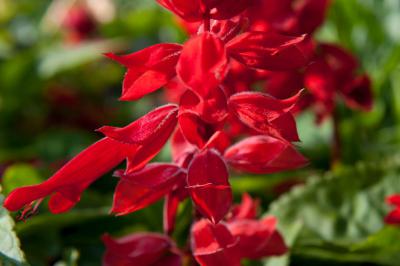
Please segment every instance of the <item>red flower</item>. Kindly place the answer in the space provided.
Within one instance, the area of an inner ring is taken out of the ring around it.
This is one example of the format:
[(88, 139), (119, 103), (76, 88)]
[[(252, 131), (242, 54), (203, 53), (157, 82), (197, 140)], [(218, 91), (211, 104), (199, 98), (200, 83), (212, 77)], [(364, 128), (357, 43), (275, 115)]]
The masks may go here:
[(137, 233), (122, 238), (116, 239), (111, 238), (109, 235), (104, 235), (102, 239), (106, 247), (106, 252), (103, 258), (103, 266), (109, 266), (150, 265), (155, 266), (182, 266), (182, 260), (181, 255), (172, 240), (163, 235), (152, 233)]
[[(81, 193), (92, 183), (97, 179), (121, 163), (124, 159), (128, 158), (128, 171), (132, 171), (141, 168), (155, 156), (163, 146), (168, 139), (176, 124), (177, 107), (172, 105), (167, 105), (151, 112), (124, 128), (120, 129), (105, 127), (100, 130), (111, 137), (106, 137), (92, 145), (80, 153), (46, 181), (41, 184), (16, 189), (5, 199), (4, 206), (12, 212), (25, 207), (27, 212), (35, 200), (39, 200), (50, 195), (49, 207), (51, 212), (56, 213), (65, 212), (74, 206), (80, 199)], [(176, 115), (174, 119), (170, 119), (171, 113)], [(166, 120), (169, 122), (159, 123)]]
[(216, 19), (218, 20), (231, 18), (237, 15), (249, 7), (254, 0), (238, 0), (234, 1), (228, 0), (157, 0), (158, 3), (183, 19), (190, 22), (201, 21), (204, 19)]
[(251, 22), (251, 29), (256, 30), (267, 31), (272, 29), (285, 34), (292, 34), (297, 35), (306, 33), (311, 34), (321, 25), (325, 18), (326, 12), (330, 4), (330, 0), (304, 0), (300, 1), (288, 0), (258, 0), (252, 7), (247, 10), (245, 15), (248, 16)]
[(234, 59), (251, 68), (278, 70), (294, 69), (304, 65), (308, 62), (308, 41), (304, 36), (298, 37), (285, 36), (274, 33), (252, 32), (243, 33), (232, 39), (233, 36), (229, 37), (230, 41), (226, 43), (216, 35), (209, 32), (204, 32), (199, 35), (193, 37), (186, 42), (183, 47), (177, 44), (163, 44), (155, 45), (138, 52), (124, 56), (117, 56), (113, 54), (107, 54), (107, 56), (119, 62), (128, 68), (124, 81), (121, 100), (136, 100), (154, 91), (167, 84), (174, 79), (176, 74), (183, 85), (190, 89), (203, 98), (208, 97), (214, 89), (220, 85), (225, 78), (230, 68), (229, 60)]
[(200, 265), (212, 266), (225, 265), (240, 265), (240, 261), (245, 258), (252, 259), (259, 259), (269, 256), (277, 256), (282, 255), (287, 252), (287, 248), (282, 237), (276, 228), (276, 219), (273, 217), (267, 217), (260, 220), (256, 220), (256, 204), (246, 193), (241, 204), (233, 208), (232, 212), (227, 216), (228, 220), (219, 224), (215, 225), (205, 220), (201, 220), (197, 222), (192, 226), (191, 239), (193, 254)]
[(400, 194), (395, 194), (386, 198), (386, 200), (388, 204), (395, 206), (395, 209), (388, 214), (385, 218), (385, 221), (387, 224), (400, 225)]

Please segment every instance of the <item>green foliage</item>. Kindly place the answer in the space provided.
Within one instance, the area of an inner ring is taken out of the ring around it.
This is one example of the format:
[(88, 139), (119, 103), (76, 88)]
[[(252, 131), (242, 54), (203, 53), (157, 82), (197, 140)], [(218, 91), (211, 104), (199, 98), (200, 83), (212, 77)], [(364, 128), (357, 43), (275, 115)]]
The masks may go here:
[[(271, 205), (269, 214), (275, 215), (279, 221), (279, 226), (288, 243), (291, 247), (291, 251), (294, 256), (306, 256), (345, 262), (370, 262), (381, 263), (385, 265), (398, 265), (398, 254), (400, 254), (400, 245), (392, 245), (397, 233), (396, 229), (386, 229), (380, 232), (384, 225), (383, 218), (387, 211), (384, 201), (385, 197), (400, 190), (400, 162), (398, 157), (394, 157), (386, 161), (372, 164), (359, 164), (352, 168), (344, 168), (321, 176), (316, 176), (310, 179), (305, 186), (295, 188), (290, 192), (284, 195)], [(392, 237), (385, 239), (389, 232), (396, 233)], [(267, 265), (276, 265), (277, 261), (267, 262)], [(285, 262), (279, 265), (289, 265)]]
[[(24, 256), (20, 248), (20, 242), (13, 230), (14, 222), (10, 216), (9, 216), (7, 211), (2, 207), (4, 198), (0, 193), (0, 255), (0, 265), (9, 266), (21, 266), (25, 265), (25, 261)], [(1, 193), (1, 187), (0, 190)]]

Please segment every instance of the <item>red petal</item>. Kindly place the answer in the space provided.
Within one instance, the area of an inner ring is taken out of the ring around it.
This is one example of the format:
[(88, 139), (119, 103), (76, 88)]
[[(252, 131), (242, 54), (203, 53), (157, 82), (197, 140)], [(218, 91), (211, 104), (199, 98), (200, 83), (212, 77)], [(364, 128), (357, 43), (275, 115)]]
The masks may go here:
[(186, 140), (190, 143), (196, 145), (199, 149), (203, 148), (206, 143), (215, 131), (214, 125), (209, 124), (203, 121), (196, 113), (190, 112), (185, 112), (180, 114), (178, 119), (179, 121), (179, 126)]
[(400, 208), (397, 208), (389, 213), (385, 218), (385, 223), (395, 225), (400, 225)]
[(204, 9), (202, 9), (200, 0), (189, 1), (185, 0), (157, 0), (158, 3), (167, 9), (168, 9), (183, 19), (187, 21), (192, 22), (202, 20), (203, 16)]
[(253, 173), (270, 173), (293, 169), (305, 166), (308, 161), (298, 152), (295, 149), (290, 143), (282, 139), (269, 136), (254, 136), (245, 139), (227, 149), (224, 156), (228, 163), (238, 169)]
[(128, 157), (126, 174), (128, 174), (138, 170), (145, 166), (146, 164), (156, 156), (165, 145), (174, 131), (176, 127), (176, 122), (169, 122), (164, 126), (163, 124), (162, 129), (156, 131), (153, 135), (154, 135), (149, 142), (143, 145), (138, 148), (137, 152)]
[(124, 215), (144, 208), (158, 200), (172, 190), (174, 186), (178, 184), (183, 179), (185, 175), (182, 171), (181, 168), (175, 165), (154, 163), (148, 165), (141, 170), (130, 174), (122, 174), (118, 172), (121, 178), (115, 190), (112, 212), (118, 215)]
[(367, 75), (363, 75), (355, 78), (346, 86), (342, 92), (345, 98), (347, 105), (351, 107), (356, 109), (360, 109), (366, 111), (370, 111), (373, 106), (373, 93), (371, 87), (371, 81)]
[(186, 140), (181, 131), (179, 127), (174, 133), (171, 140), (171, 150), (173, 161), (177, 164), (184, 168), (187, 168), (195, 151), (197, 150), (195, 146), (191, 144)]
[(190, 165), (188, 171), (188, 177), (187, 181), (189, 188), (189, 192), (196, 207), (200, 212), (214, 223), (218, 223), (225, 215), (229, 211), (232, 201), (232, 191), (228, 179), (229, 176), (227, 168), (224, 161), (219, 154), (212, 150), (207, 149), (196, 155)]
[(165, 130), (173, 125), (175, 126), (177, 122), (177, 118), (178, 108), (176, 105), (169, 104), (158, 108), (143, 116), (129, 125), (125, 127), (121, 128), (106, 126), (99, 129), (98, 130), (108, 137), (116, 140), (123, 143), (134, 144), (138, 144), (143, 145), (153, 141), (160, 134)]
[(307, 43), (308, 41), (304, 35), (299, 37), (293, 37), (270, 32), (247, 32), (236, 37), (227, 44), (228, 54), (240, 62), (250, 67), (277, 71), (278, 70), (286, 70), (298, 68), (304, 66), (309, 60), (309, 48)]
[(180, 112), (190, 111), (196, 113), (205, 121), (209, 123), (217, 123), (222, 121), (226, 118), (228, 114), (227, 109), (227, 99), (224, 92), (221, 88), (217, 87), (210, 91), (210, 94), (205, 98), (201, 98), (197, 96), (193, 91), (188, 90), (182, 95), (180, 103)]
[(242, 197), (242, 201), (241, 204), (237, 205), (234, 206), (230, 214), (229, 221), (235, 220), (238, 219), (255, 219), (257, 215), (257, 210), (259, 205), (259, 201), (257, 200), (253, 200), (249, 194), (245, 193), (244, 193)]
[(167, 84), (176, 74), (175, 67), (179, 57), (182, 46), (177, 44), (158, 44), (137, 52), (123, 56), (118, 56), (111, 53), (105, 55), (122, 64), (128, 68), (123, 85), (123, 90), (121, 100), (136, 100), (154, 91)]
[(256, 1), (252, 0), (234, 0), (236, 1), (228, 0), (204, 0), (204, 2), (209, 2), (210, 4), (208, 6), (211, 11), (211, 18), (219, 20), (222, 20), (229, 19), (237, 15), (238, 15), (250, 6)]
[(200, 35), (193, 37), (188, 41), (184, 45), (181, 56), (177, 65), (177, 70), (178, 76), (184, 84), (202, 97), (206, 97), (209, 95), (210, 91), (218, 87), (225, 77), (227, 70), (228, 61), (224, 43), (213, 35), (207, 32)]
[(200, 265), (209, 266), (219, 266), (223, 265), (238, 266), (240, 265), (240, 258), (236, 254), (232, 252), (233, 247), (236, 245), (237, 241), (228, 230), (224, 224), (220, 223), (215, 225), (203, 219), (197, 222), (192, 226), (191, 233), (191, 246), (193, 254)]
[(229, 102), (229, 107), (244, 124), (261, 133), (268, 134), (272, 134), (276, 136), (281, 136), (291, 141), (297, 141), (299, 140), (295, 121), (293, 116), (290, 112), (295, 106), (301, 94), (301, 90), (298, 94), (290, 98), (283, 100), (276, 99), (266, 94), (255, 92), (245, 92), (236, 94), (230, 97)]
[(386, 202), (391, 205), (400, 206), (400, 194), (395, 194), (393, 195), (392, 195), (386, 198)]
[[(106, 251), (103, 260), (103, 266), (136, 265), (153, 265), (162, 261), (170, 255), (170, 249), (174, 247), (173, 242), (167, 237), (163, 235), (152, 233), (137, 233), (118, 239), (114, 239), (107, 235), (103, 235), (102, 239), (106, 247)], [(169, 264), (177, 266), (182, 264)]]
[(170, 235), (173, 231), (175, 227), (176, 214), (177, 214), (178, 209), (180, 201), (180, 199), (174, 192), (170, 193), (165, 197), (163, 213), (163, 225), (164, 233)]
[[(274, 255), (281, 255), (287, 251), (286, 245), (284, 252), (275, 254), (268, 249), (276, 243), (270, 243), (272, 239), (271, 238), (276, 231), (276, 220), (273, 216), (262, 220), (261, 221), (244, 219), (234, 221), (227, 224), (228, 228), (234, 237), (237, 237), (239, 240), (236, 250), (240, 255), (242, 257), (253, 259), (259, 259), (263, 257)], [(277, 243), (281, 248), (281, 242)]]
[(55, 193), (50, 201), (51, 211), (55, 213), (66, 211), (78, 202), (81, 194), (84, 189), (98, 178), (106, 173), (123, 161), (128, 155), (136, 151), (138, 146), (123, 144), (108, 138), (104, 138), (90, 146), (75, 157), (65, 165), (50, 178), (42, 184), (15, 189), (6, 199), (4, 205), (8, 210), (15, 211), (20, 209), (34, 201), (49, 195)]

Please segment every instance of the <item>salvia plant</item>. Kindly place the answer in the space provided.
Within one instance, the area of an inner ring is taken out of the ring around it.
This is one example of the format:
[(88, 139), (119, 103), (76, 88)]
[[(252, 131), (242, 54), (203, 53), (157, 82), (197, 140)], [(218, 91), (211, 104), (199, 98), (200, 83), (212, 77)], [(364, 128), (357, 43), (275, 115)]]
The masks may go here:
[[(3, 205), (10, 211), (22, 210), (20, 217), (24, 219), (33, 214), (44, 198), (49, 197), (48, 208), (54, 214), (68, 212), (79, 200), (84, 190), (99, 178), (126, 160), (126, 168), (113, 172), (120, 182), (116, 185), (111, 213), (118, 215), (126, 215), (144, 208), (164, 198), (163, 223), (165, 233), (137, 233), (121, 238), (114, 238), (108, 235), (103, 236), (106, 252), (103, 259), (103, 265), (206, 265), (211, 266), (240, 265), (243, 259), (258, 259), (285, 254), (288, 249), (277, 227), (278, 220), (274, 216), (258, 217), (258, 202), (245, 193), (240, 204), (233, 204), (232, 190), (229, 181), (229, 171), (236, 171), (257, 174), (268, 174), (307, 166), (308, 160), (299, 153), (293, 143), (300, 141), (296, 127), (295, 114), (309, 108), (315, 110), (317, 123), (330, 116), (334, 117), (337, 100), (343, 101), (348, 107), (368, 111), (374, 103), (368, 74), (360, 73), (357, 59), (345, 49), (335, 44), (320, 43), (313, 38), (313, 33), (323, 23), (330, 0), (156, 0), (160, 5), (174, 14), (179, 24), (187, 31), (189, 37), (184, 44), (161, 43), (127, 55), (105, 54), (111, 59), (126, 67), (121, 101), (135, 101), (162, 88), (169, 102), (151, 111), (125, 127), (105, 126), (97, 130), (105, 136), (80, 153), (42, 184), (15, 189), (6, 199)], [(192, 223), (186, 246), (180, 247), (172, 239), (180, 203), (189, 198), (193, 204)], [(172, 163), (151, 162), (169, 140), (172, 145)], [(395, 195), (387, 199), (389, 203), (398, 207), (386, 217), (387, 223), (400, 223), (400, 197)], [(340, 140), (337, 135), (334, 146), (333, 161), (340, 159)]]

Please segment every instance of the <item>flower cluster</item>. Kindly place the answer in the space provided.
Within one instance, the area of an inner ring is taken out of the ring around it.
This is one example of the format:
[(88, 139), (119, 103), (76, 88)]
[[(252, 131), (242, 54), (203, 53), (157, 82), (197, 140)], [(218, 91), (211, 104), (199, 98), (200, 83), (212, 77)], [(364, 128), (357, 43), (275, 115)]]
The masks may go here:
[[(189, 0), (157, 0), (158, 3), (175, 14), (191, 34), (184, 44), (167, 43), (154, 45), (128, 55), (105, 54), (128, 69), (123, 82), (121, 101), (135, 101), (163, 87), (171, 103), (157, 108), (125, 127), (105, 126), (97, 130), (106, 136), (80, 153), (42, 184), (15, 189), (5, 200), (5, 207), (12, 211), (23, 209), (23, 217), (31, 214), (45, 197), (50, 196), (48, 204), (52, 214), (70, 210), (79, 200), (83, 191), (97, 179), (126, 160), (126, 169), (116, 171), (119, 182), (115, 190), (112, 212), (117, 215), (125, 215), (144, 208), (164, 197), (164, 234), (136, 234), (120, 239), (104, 236), (107, 251), (104, 260), (104, 265), (181, 265), (184, 255), (167, 235), (173, 232), (179, 203), (190, 197), (196, 210), (190, 238), (192, 256), (200, 265), (239, 265), (242, 258), (256, 259), (285, 253), (286, 247), (282, 238), (276, 229), (276, 218), (270, 217), (256, 220), (256, 203), (246, 194), (241, 205), (232, 207), (233, 196), (229, 180), (228, 166), (239, 171), (260, 174), (265, 174), (303, 167), (308, 162), (294, 147), (293, 142), (299, 141), (294, 114), (301, 106), (302, 87), (306, 86), (315, 105), (324, 105), (323, 115), (330, 112), (335, 92), (342, 93), (349, 105), (369, 108), (371, 104), (368, 77), (356, 75), (356, 61), (341, 49), (331, 45), (316, 44), (311, 35), (323, 20), (328, 1), (320, 0), (306, 0), (295, 6), (291, 0)], [(149, 163), (170, 139), (173, 163)], [(253, 90), (255, 84), (261, 82), (265, 85), (265, 92)]]

